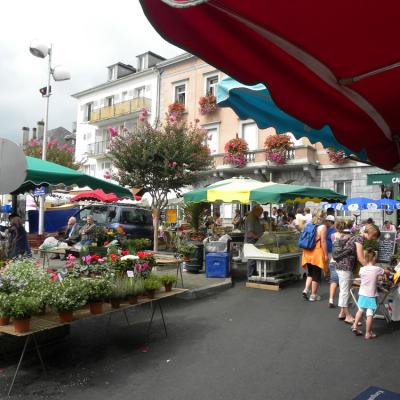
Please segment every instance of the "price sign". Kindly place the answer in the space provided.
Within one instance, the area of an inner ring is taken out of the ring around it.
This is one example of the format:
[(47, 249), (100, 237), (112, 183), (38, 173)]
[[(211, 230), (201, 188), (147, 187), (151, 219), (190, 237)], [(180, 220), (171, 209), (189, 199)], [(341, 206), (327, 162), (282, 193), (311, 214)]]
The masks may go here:
[(381, 234), (379, 242), (378, 253), (378, 262), (389, 263), (391, 262), (392, 257), (394, 253), (396, 241), (396, 232), (388, 231), (382, 231)]
[(46, 194), (46, 187), (42, 186), (42, 187), (35, 188), (33, 192), (33, 195), (36, 196), (41, 196)]
[(134, 272), (130, 270), (127, 271), (127, 275), (129, 278), (133, 278), (134, 276)]

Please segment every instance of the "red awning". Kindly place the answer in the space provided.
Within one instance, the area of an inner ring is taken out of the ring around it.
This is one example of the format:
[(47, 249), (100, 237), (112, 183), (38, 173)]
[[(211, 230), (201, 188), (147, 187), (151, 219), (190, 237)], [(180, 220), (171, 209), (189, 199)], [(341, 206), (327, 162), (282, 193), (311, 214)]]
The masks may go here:
[(365, 149), (369, 158), (375, 165), (390, 170), (400, 163), (400, 154), (397, 142), (400, 131), (400, 54), (398, 22), (400, 18), (400, 2), (396, 0), (381, 2), (374, 0), (338, 0), (331, 2), (316, 0), (162, 0), (140, 0), (145, 13), (160, 34), (172, 43), (196, 55), (244, 84), (264, 83), (270, 91), (276, 103), (285, 111), (315, 129), (320, 129), (328, 123), (339, 142), (355, 152)]
[(93, 200), (101, 202), (115, 202), (122, 199), (123, 198), (118, 197), (114, 194), (112, 193), (106, 194), (103, 190), (100, 189), (94, 190), (83, 192), (75, 196), (69, 201), (74, 202), (85, 200)]

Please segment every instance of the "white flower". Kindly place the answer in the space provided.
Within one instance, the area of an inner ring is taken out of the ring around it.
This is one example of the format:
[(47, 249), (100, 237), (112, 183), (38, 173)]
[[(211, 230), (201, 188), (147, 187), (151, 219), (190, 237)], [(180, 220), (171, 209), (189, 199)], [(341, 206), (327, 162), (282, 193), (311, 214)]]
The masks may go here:
[(120, 258), (122, 259), (119, 260), (123, 261), (128, 260), (138, 260), (139, 258), (138, 256), (127, 254), (129, 255), (126, 255)]

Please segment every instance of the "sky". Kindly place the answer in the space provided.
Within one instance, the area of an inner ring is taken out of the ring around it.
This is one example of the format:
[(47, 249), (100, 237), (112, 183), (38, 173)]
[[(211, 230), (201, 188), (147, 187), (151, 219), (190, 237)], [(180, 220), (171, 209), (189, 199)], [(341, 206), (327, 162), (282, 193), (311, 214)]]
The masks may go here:
[(14, 0), (2, 4), (2, 20), (0, 27), (0, 136), (20, 143), (22, 138), (21, 130), (23, 126), (32, 128), (44, 117), (45, 101), (39, 92), (40, 88), (46, 86), (48, 60), (32, 56), (29, 50), (30, 42), (37, 40), (53, 45), (53, 66), (60, 65), (67, 67), (71, 74), (71, 81), (52, 82), (52, 94), (50, 98), (49, 129), (62, 126), (71, 131), (76, 117), (76, 101), (70, 95), (93, 86), (107, 81), (107, 66), (119, 61), (136, 66), (136, 56), (149, 50), (168, 59), (184, 52), (182, 50), (169, 44), (160, 37), (145, 17), (138, 0), (71, 0), (67, 1), (53, 0)]

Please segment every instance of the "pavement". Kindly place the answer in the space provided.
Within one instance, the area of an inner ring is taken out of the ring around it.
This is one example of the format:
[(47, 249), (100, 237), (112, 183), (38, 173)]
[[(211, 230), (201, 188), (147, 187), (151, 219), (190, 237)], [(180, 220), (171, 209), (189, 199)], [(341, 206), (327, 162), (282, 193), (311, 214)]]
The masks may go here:
[[(398, 324), (388, 327), (384, 321), (377, 321), (374, 326), (379, 338), (368, 341), (351, 333), (349, 326), (337, 319), (337, 309), (329, 309), (327, 302), (327, 285), (322, 286), (323, 301), (311, 303), (301, 299), (302, 282), (298, 282), (278, 292), (245, 288), (243, 283), (236, 284), (230, 289), (192, 301), (172, 299), (163, 303), (169, 335), (165, 337), (159, 317), (154, 321), (150, 344), (146, 344), (144, 339), (150, 310), (145, 306), (129, 311), (130, 327), (121, 314), (113, 317), (110, 328), (106, 330), (107, 316), (86, 320), (72, 326), (70, 334), (61, 342), (43, 348), (43, 355), (49, 372), (47, 378), (43, 376), (33, 353), (17, 380), (12, 397), (17, 399), (92, 400), (112, 399), (183, 400), (225, 399), (234, 400), (289, 400), (293, 399), (322, 400), (352, 399), (369, 386), (378, 386), (400, 393), (398, 370), (400, 331)], [(5, 390), (16, 365), (0, 365), (0, 398), (5, 398)]]

